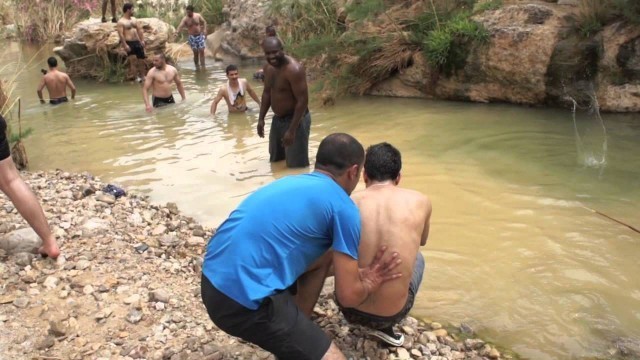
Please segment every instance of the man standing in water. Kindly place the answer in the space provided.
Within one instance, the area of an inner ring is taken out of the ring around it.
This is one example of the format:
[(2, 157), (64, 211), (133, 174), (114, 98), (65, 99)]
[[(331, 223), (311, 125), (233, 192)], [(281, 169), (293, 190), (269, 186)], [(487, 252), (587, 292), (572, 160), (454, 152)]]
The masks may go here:
[(179, 75), (175, 67), (166, 64), (166, 59), (164, 53), (157, 53), (153, 59), (154, 66), (147, 74), (143, 88), (143, 94), (146, 111), (151, 113), (152, 109), (148, 95), (148, 91), (152, 86), (152, 101), (153, 107), (160, 107), (169, 104), (175, 103), (172, 93), (171, 83), (174, 81), (183, 101), (186, 99), (184, 88)]
[(269, 143), (270, 161), (275, 162), (285, 159), (287, 167), (305, 167), (309, 165), (308, 152), (308, 142), (310, 133), (311, 117), (308, 110), (308, 92), (305, 69), (297, 60), (284, 54), (282, 43), (277, 37), (267, 37), (262, 43), (267, 63), (264, 67), (264, 87), (257, 129), (258, 136), (264, 137), (265, 116), (270, 107), (274, 112), (269, 135)]
[(394, 346), (402, 346), (405, 337), (394, 332), (393, 326), (401, 321), (408, 313), (412, 307), (424, 272), (425, 262), (418, 248), (425, 245), (428, 237), (432, 207), (429, 199), (417, 191), (399, 188), (401, 164), (401, 153), (387, 142), (371, 146), (367, 149), (363, 175), (366, 186), (365, 190), (351, 195), (360, 211), (362, 222), (362, 234), (358, 252), (360, 266), (370, 263), (381, 246), (397, 252), (403, 263), (397, 268), (403, 275), (401, 279), (383, 284), (375, 291), (371, 292), (366, 300), (356, 306), (343, 305), (338, 298), (338, 304), (348, 322), (367, 326), (372, 330), (371, 334)]
[(198, 68), (198, 58), (203, 69), (205, 66), (205, 51), (206, 29), (206, 21), (199, 13), (195, 13), (193, 5), (188, 5), (186, 8), (186, 15), (182, 20), (177, 29), (176, 34), (181, 32), (183, 28), (187, 27), (189, 35), (188, 40), (194, 55), (194, 61), (196, 69)]
[(14, 164), (10, 155), (9, 143), (7, 137), (7, 125), (5, 119), (0, 114), (0, 190), (9, 197), (15, 207), (42, 240), (42, 245), (38, 250), (41, 255), (50, 257), (55, 259), (59, 256), (60, 251), (53, 235), (51, 232), (43, 211), (35, 195), (21, 177)]
[(49, 68), (48, 72), (41, 70), (45, 73), (37, 89), (37, 94), (41, 103), (45, 103), (42, 91), (45, 86), (49, 94), (50, 104), (55, 105), (68, 101), (66, 90), (67, 86), (71, 91), (71, 98), (74, 99), (76, 94), (76, 89), (68, 74), (58, 70), (57, 67), (58, 63), (56, 57), (49, 57), (47, 61)]
[(116, 23), (116, 7), (115, 0), (103, 0), (102, 3), (102, 20), (101, 18), (102, 23), (106, 23), (107, 22), (106, 15), (107, 7), (107, 3), (109, 2), (111, 6), (112, 19), (111, 20), (112, 23)]
[(144, 60), (146, 57), (144, 49), (145, 45), (142, 28), (135, 18), (133, 16), (133, 5), (129, 3), (123, 4), (123, 16), (118, 22), (117, 27), (121, 43), (129, 58), (130, 68), (136, 71), (136, 81), (141, 82), (143, 81), (146, 68)]
[(260, 100), (248, 81), (244, 78), (239, 78), (238, 67), (232, 64), (226, 67), (226, 73), (228, 80), (227, 84), (220, 87), (216, 97), (213, 101), (211, 107), (211, 114), (214, 115), (216, 111), (218, 103), (224, 98), (227, 104), (230, 113), (238, 113), (245, 112), (248, 108), (246, 104), (246, 93), (248, 93), (259, 106), (260, 104)]
[(359, 181), (365, 150), (356, 139), (347, 134), (338, 133), (327, 136), (318, 147), (314, 172), (281, 178), (257, 190), (248, 196), (220, 227), (209, 242), (202, 267), (201, 296), (211, 319), (221, 330), (255, 344), (272, 353), (280, 360), (343, 360), (344, 355), (318, 325), (309, 318), (316, 303), (331, 265), (334, 269), (336, 294), (341, 303), (354, 307), (363, 302), (383, 284), (399, 277), (395, 269), (401, 262), (396, 253), (385, 257), (385, 248), (380, 249), (370, 263), (362, 267), (358, 265), (358, 250), (361, 222), (358, 210), (349, 196)]

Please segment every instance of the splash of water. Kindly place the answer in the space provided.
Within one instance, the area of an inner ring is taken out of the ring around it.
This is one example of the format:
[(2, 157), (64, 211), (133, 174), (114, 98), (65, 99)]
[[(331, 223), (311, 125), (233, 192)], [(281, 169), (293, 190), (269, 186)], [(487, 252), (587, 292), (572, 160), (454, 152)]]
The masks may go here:
[[(600, 113), (598, 101), (593, 90), (590, 91), (589, 98), (589, 105), (586, 107), (581, 107), (573, 97), (567, 95), (566, 98), (572, 102), (572, 116), (576, 141), (577, 154), (578, 158), (578, 162), (587, 167), (604, 169), (607, 162), (607, 131)], [(576, 115), (578, 110), (586, 110), (587, 115), (596, 118), (602, 130), (603, 137), (602, 146), (602, 151), (600, 155), (585, 146), (585, 143), (578, 130)]]

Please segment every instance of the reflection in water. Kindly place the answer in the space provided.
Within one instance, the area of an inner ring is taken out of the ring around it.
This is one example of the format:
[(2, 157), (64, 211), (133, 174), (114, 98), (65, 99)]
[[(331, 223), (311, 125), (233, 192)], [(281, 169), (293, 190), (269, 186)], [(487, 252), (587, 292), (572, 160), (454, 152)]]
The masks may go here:
[[(638, 233), (583, 208), (595, 209), (631, 225), (640, 226), (640, 158), (640, 115), (606, 116), (607, 127), (606, 172), (577, 163), (573, 124), (564, 110), (532, 109), (503, 105), (487, 105), (384, 98), (341, 99), (337, 107), (323, 108), (312, 105), (313, 121), (310, 144), (312, 156), (323, 136), (336, 131), (353, 133), (365, 146), (387, 140), (403, 152), (404, 167), (401, 185), (430, 195), (434, 208), (431, 235), (424, 252), (428, 267), (413, 314), (437, 320), (469, 323), (483, 336), (532, 359), (560, 359), (605, 356), (614, 339), (640, 339), (640, 252)], [(258, 107), (245, 114), (227, 115), (222, 102), (217, 117), (209, 115), (209, 106), (216, 89), (226, 81), (223, 63), (209, 63), (207, 72), (195, 72), (189, 59), (180, 70), (187, 93), (187, 101), (146, 114), (139, 84), (101, 84), (77, 79), (78, 100), (55, 107), (39, 104), (34, 90), (40, 78), (39, 68), (49, 54), (43, 50), (39, 60), (27, 66), (16, 91), (22, 97), (24, 126), (36, 130), (25, 142), (33, 170), (61, 168), (77, 172), (88, 171), (106, 180), (149, 195), (155, 203), (176, 202), (186, 214), (215, 227), (246, 195), (275, 178), (307, 170), (287, 170), (283, 163), (269, 164), (267, 142), (256, 135)], [(9, 43), (7, 57), (24, 51), (29, 59), (32, 50)], [(576, 117), (577, 128), (587, 126), (589, 119)], [(250, 77), (251, 68), (240, 69), (241, 76)]]

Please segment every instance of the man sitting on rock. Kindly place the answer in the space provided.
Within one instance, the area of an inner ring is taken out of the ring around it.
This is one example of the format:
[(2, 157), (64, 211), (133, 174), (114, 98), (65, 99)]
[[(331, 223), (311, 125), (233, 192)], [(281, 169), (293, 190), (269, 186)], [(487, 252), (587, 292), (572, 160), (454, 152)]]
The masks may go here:
[(0, 114), (0, 190), (8, 196), (18, 211), (25, 219), (42, 240), (42, 245), (38, 250), (41, 255), (46, 257), (57, 258), (60, 253), (58, 246), (48, 224), (42, 208), (36, 197), (21, 177), (14, 164), (11, 157), (9, 143), (7, 136), (7, 124), (4, 118)]
[(245, 112), (248, 108), (246, 104), (246, 98), (247, 92), (252, 98), (252, 99), (260, 105), (260, 100), (248, 81), (244, 78), (239, 78), (238, 67), (232, 64), (226, 67), (226, 73), (228, 80), (227, 84), (223, 85), (220, 87), (216, 96), (211, 105), (211, 114), (214, 115), (216, 111), (218, 103), (224, 98), (228, 106), (229, 113), (238, 113)]
[(383, 260), (385, 249), (381, 248), (365, 267), (358, 267), (358, 245), (360, 238), (360, 214), (349, 196), (359, 181), (364, 152), (361, 144), (348, 134), (332, 134), (323, 139), (318, 148), (314, 172), (281, 178), (259, 189), (247, 197), (220, 227), (210, 241), (203, 261), (202, 298), (211, 319), (221, 330), (255, 344), (272, 353), (280, 360), (321, 360), (345, 359), (343, 354), (317, 324), (309, 319), (332, 263), (335, 274), (336, 296), (341, 303), (353, 307), (358, 306), (383, 283), (400, 277), (394, 270), (399, 264), (395, 253)]
[(393, 326), (401, 321), (411, 309), (423, 275), (425, 263), (419, 247), (425, 245), (428, 236), (432, 209), (430, 201), (426, 196), (413, 190), (399, 188), (401, 164), (401, 154), (396, 148), (386, 142), (367, 148), (364, 172), (365, 190), (354, 194), (352, 198), (358, 207), (362, 218), (362, 234), (358, 252), (360, 266), (370, 263), (374, 258), (379, 247), (384, 246), (398, 254), (403, 263), (398, 268), (402, 275), (401, 280), (384, 283), (376, 291), (369, 293), (367, 298), (361, 303), (355, 306), (344, 304), (337, 298), (340, 307), (346, 319), (351, 323), (363, 325), (372, 329), (371, 334), (394, 346), (402, 346), (404, 339), (403, 335), (394, 333)]
[(57, 69), (58, 63), (56, 57), (49, 57), (47, 61), (49, 69), (48, 71), (42, 70), (44, 75), (37, 89), (37, 94), (41, 103), (45, 103), (43, 96), (42, 90), (46, 87), (49, 94), (49, 103), (52, 105), (60, 104), (68, 101), (66, 90), (67, 86), (71, 91), (71, 98), (74, 99), (76, 94), (76, 90), (75, 86), (67, 74)]

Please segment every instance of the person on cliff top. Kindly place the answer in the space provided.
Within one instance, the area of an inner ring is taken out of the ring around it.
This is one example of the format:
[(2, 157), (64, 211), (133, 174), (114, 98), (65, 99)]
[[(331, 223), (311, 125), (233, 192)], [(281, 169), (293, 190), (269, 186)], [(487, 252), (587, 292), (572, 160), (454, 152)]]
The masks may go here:
[(42, 208), (35, 195), (21, 177), (12, 160), (7, 135), (7, 124), (3, 116), (0, 114), (0, 189), (12, 202), (18, 211), (42, 240), (42, 245), (37, 251), (44, 257), (56, 258), (61, 254), (55, 238), (52, 234)]
[(199, 13), (195, 13), (193, 4), (186, 7), (186, 15), (182, 20), (178, 27), (174, 36), (181, 32), (183, 28), (187, 28), (189, 36), (188, 41), (192, 49), (194, 56), (194, 61), (196, 69), (198, 68), (199, 64), (204, 70), (205, 66), (205, 53), (206, 27), (207, 25), (205, 20)]
[(223, 98), (226, 102), (230, 113), (240, 113), (245, 112), (248, 108), (246, 104), (246, 92), (250, 95), (252, 99), (260, 105), (260, 100), (251, 86), (245, 78), (239, 78), (239, 73), (236, 65), (230, 64), (226, 69), (226, 75), (228, 79), (227, 84), (220, 87), (216, 96), (211, 105), (211, 114), (214, 115), (217, 109), (218, 104)]
[(58, 70), (58, 63), (56, 57), (49, 57), (47, 62), (49, 69), (48, 71), (42, 70), (44, 75), (37, 89), (37, 94), (41, 103), (45, 103), (42, 91), (46, 86), (50, 98), (49, 103), (52, 105), (60, 104), (68, 101), (66, 89), (68, 87), (71, 91), (71, 98), (74, 99), (76, 94), (76, 88), (68, 74)]
[(140, 82), (144, 81), (144, 75), (146, 71), (146, 65), (144, 59), (146, 58), (144, 37), (142, 27), (133, 15), (134, 13), (134, 8), (133, 4), (127, 3), (123, 5), (123, 17), (118, 21), (117, 26), (121, 44), (128, 56), (130, 65), (130, 71), (136, 73), (136, 81)]
[(358, 264), (358, 247), (360, 239), (361, 224), (359, 211), (349, 196), (359, 181), (364, 157), (364, 149), (358, 141), (348, 134), (336, 133), (323, 138), (317, 151), (315, 169), (312, 173), (284, 177), (264, 186), (247, 197), (222, 224), (209, 242), (202, 267), (201, 296), (210, 318), (223, 331), (257, 345), (274, 354), (279, 360), (296, 360), (345, 359), (343, 354), (318, 325), (309, 319), (332, 264), (334, 269), (336, 295), (341, 303), (354, 308), (362, 303), (384, 283), (400, 277), (394, 270), (401, 262), (397, 253), (385, 254), (386, 248), (380, 249), (369, 265), (360, 268)]
[(117, 22), (116, 15), (116, 1), (114, 0), (103, 0), (102, 3), (102, 20), (101, 18), (102, 23), (106, 23), (107, 21), (106, 17), (107, 5), (108, 1), (110, 3), (111, 9), (112, 18), (110, 22), (115, 23)]
[(264, 67), (264, 87), (257, 129), (258, 136), (264, 137), (265, 116), (270, 107), (274, 111), (269, 136), (269, 150), (271, 162), (286, 160), (287, 168), (304, 167), (309, 166), (308, 143), (310, 134), (311, 118), (308, 108), (308, 90), (304, 66), (292, 57), (285, 55), (281, 41), (276, 37), (268, 37), (261, 43), (267, 62)]
[[(151, 103), (155, 108), (175, 103), (172, 93), (171, 82), (175, 83), (183, 102), (186, 98), (184, 88), (178, 72), (176, 68), (166, 63), (166, 56), (162, 53), (158, 53), (154, 55), (153, 61), (154, 67), (150, 69), (147, 74), (143, 88), (143, 95), (146, 111), (151, 113), (152, 109)], [(149, 102), (148, 91), (152, 87), (152, 103)]]
[(365, 326), (371, 329), (371, 334), (393, 346), (402, 346), (404, 339), (403, 335), (394, 333), (393, 327), (406, 317), (412, 306), (423, 276), (425, 260), (418, 248), (425, 245), (428, 238), (432, 208), (430, 200), (424, 195), (416, 191), (397, 187), (400, 181), (402, 164), (400, 151), (386, 142), (368, 147), (366, 154), (363, 176), (367, 189), (353, 194), (352, 198), (358, 207), (362, 218), (362, 234), (358, 252), (360, 266), (367, 264), (374, 258), (379, 247), (386, 246), (389, 250), (397, 252), (402, 263), (397, 270), (403, 275), (401, 279), (381, 285), (379, 289), (370, 293), (367, 299), (356, 306), (344, 305), (338, 298), (338, 305), (348, 322)]

